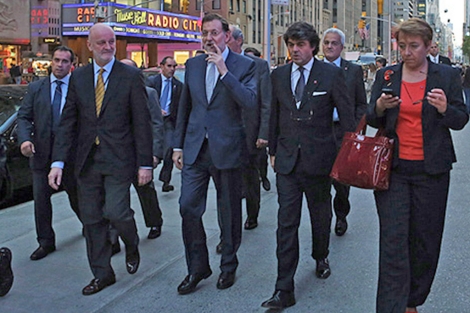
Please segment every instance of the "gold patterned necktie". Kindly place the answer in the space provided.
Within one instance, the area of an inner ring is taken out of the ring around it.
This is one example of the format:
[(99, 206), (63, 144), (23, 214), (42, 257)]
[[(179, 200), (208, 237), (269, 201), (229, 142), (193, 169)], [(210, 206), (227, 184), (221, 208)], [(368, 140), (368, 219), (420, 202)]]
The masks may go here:
[[(100, 68), (97, 83), (95, 87), (95, 95), (96, 113), (97, 117), (99, 117), (101, 110), (104, 97), (105, 89), (105, 87), (103, 77), (103, 72), (106, 71), (102, 68)], [(98, 136), (96, 136), (95, 140), (95, 144), (97, 145), (101, 144)]]
[(96, 113), (97, 117), (99, 117), (101, 110), (104, 97), (105, 89), (105, 87), (103, 77), (103, 72), (106, 71), (102, 68), (100, 68), (97, 83), (95, 89), (95, 93)]

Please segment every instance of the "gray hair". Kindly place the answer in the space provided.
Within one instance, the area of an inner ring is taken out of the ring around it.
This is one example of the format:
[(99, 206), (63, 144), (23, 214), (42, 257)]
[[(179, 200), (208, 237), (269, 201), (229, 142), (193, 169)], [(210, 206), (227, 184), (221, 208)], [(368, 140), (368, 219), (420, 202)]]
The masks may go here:
[(231, 32), (234, 39), (237, 40), (240, 38), (244, 41), (244, 36), (242, 31), (239, 27), (238, 25), (233, 25), (232, 23), (231, 28)]
[(345, 35), (340, 29), (336, 28), (330, 28), (325, 31), (324, 32), (323, 37), (325, 37), (328, 33), (332, 33), (336, 34), (340, 36), (341, 43), (344, 47), (345, 41)]

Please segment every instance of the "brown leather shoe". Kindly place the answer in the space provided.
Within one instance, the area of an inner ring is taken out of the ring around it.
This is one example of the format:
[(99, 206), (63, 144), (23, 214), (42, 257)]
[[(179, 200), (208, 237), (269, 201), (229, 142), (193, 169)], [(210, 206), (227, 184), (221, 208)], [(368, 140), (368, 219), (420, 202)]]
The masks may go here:
[(31, 254), (30, 259), (33, 260), (39, 260), (45, 257), (56, 250), (55, 246), (46, 247), (40, 246)]
[(115, 283), (116, 281), (115, 277), (113, 276), (106, 279), (102, 279), (94, 278), (88, 285), (83, 288), (82, 293), (84, 295), (91, 295), (97, 293), (107, 287)]

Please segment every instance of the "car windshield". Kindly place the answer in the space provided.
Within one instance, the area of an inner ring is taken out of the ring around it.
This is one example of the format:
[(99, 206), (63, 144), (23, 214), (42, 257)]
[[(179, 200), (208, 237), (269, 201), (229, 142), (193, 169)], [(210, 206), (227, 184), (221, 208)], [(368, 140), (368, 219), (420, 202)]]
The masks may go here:
[(27, 86), (14, 86), (4, 85), (0, 87), (0, 128), (19, 108), (22, 99), (27, 89)]

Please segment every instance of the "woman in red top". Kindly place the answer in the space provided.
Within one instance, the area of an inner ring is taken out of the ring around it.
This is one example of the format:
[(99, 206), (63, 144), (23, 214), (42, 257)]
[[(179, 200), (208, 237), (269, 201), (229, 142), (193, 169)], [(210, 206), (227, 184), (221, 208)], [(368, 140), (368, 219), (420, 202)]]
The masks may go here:
[[(434, 64), (426, 59), (433, 36), (432, 29), (424, 20), (413, 18), (402, 23), (397, 30), (396, 36), (403, 63), (382, 69), (377, 73), (371, 96), (367, 118), (368, 123), (375, 127), (384, 127), (388, 136), (396, 141), (389, 190), (374, 192), (380, 224), (379, 278), (377, 297), (377, 313), (394, 313), (417, 312), (416, 307), (424, 303), (430, 291), (437, 267), (442, 237), (449, 186), (450, 171), (456, 159), (449, 129), (458, 130), (463, 128), (468, 121), (468, 115), (463, 101), (459, 72), (449, 66)], [(393, 96), (382, 92), (383, 88), (392, 89)]]

